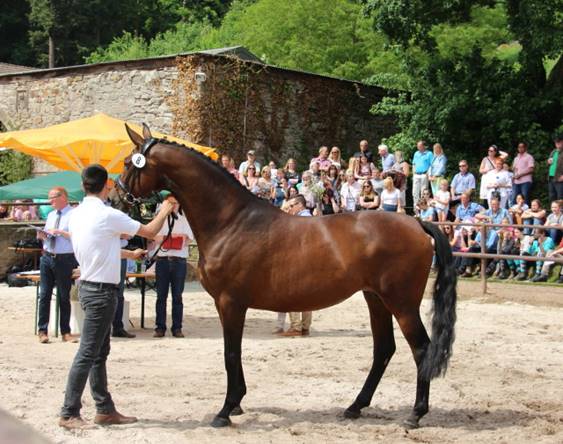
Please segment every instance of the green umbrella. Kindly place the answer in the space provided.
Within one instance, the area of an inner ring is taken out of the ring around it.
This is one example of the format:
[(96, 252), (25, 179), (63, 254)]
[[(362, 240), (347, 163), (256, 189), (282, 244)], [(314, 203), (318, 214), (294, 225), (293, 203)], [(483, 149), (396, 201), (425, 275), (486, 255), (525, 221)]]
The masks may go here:
[(48, 195), (49, 190), (56, 186), (62, 186), (67, 190), (70, 201), (78, 201), (82, 199), (84, 195), (81, 186), (81, 177), (79, 173), (72, 171), (62, 171), (14, 183), (0, 187), (0, 201), (5, 201), (21, 199), (46, 199)]

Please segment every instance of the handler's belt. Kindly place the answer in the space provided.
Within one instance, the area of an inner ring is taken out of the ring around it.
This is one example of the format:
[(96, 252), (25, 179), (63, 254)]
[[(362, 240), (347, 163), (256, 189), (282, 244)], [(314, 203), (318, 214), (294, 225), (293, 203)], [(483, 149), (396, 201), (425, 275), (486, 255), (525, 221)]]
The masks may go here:
[(81, 286), (85, 286), (99, 290), (114, 290), (119, 288), (118, 284), (109, 283), (95, 282), (83, 280), (79, 282)]
[(166, 260), (171, 261), (186, 261), (186, 258), (182, 257), (174, 256), (159, 256), (155, 259), (158, 261), (162, 261)]
[(67, 257), (74, 256), (74, 253), (52, 253), (45, 250), (43, 250), (42, 254), (46, 256), (54, 258), (59, 257), (64, 258), (62, 257)]

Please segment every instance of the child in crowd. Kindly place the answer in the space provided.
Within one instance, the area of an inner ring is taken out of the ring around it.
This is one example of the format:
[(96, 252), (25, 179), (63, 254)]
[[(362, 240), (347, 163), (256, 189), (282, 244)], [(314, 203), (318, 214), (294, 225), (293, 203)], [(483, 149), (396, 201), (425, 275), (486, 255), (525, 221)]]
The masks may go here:
[(523, 224), (522, 215), (525, 211), (529, 209), (522, 194), (517, 194), (515, 204), (509, 208), (509, 212), (511, 215), (514, 223), (519, 225)]
[(438, 221), (442, 222), (446, 221), (447, 215), (449, 211), (449, 205), (451, 198), (448, 181), (443, 178), (440, 182), (439, 189), (433, 199), (432, 204), (436, 211), (438, 217)]
[(436, 221), (436, 213), (435, 208), (428, 203), (427, 199), (422, 198), (417, 202), (418, 217), (423, 221)]
[[(547, 234), (546, 230), (542, 228), (536, 228), (533, 237), (529, 235), (530, 241), (525, 237), (521, 247), (521, 254), (531, 256), (544, 257), (554, 249), (554, 244), (552, 239)], [(516, 279), (520, 281), (528, 279), (528, 271), (526, 261), (519, 261), (519, 273)], [(535, 275), (530, 280), (534, 282), (543, 281), (543, 277), (541, 275), (541, 270), (543, 263), (542, 261), (537, 261), (535, 265)], [(524, 250), (522, 254), (522, 249)]]

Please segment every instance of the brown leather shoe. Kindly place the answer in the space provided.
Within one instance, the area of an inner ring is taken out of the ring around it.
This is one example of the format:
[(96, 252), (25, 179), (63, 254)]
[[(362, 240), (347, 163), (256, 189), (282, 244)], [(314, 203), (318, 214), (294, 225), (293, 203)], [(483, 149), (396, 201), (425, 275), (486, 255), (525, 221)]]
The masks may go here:
[(94, 419), (94, 423), (101, 425), (122, 425), (129, 424), (137, 422), (137, 417), (128, 417), (123, 415), (116, 411), (110, 414), (103, 414), (97, 413)]
[(64, 333), (66, 334), (62, 334), (62, 342), (77, 343), (78, 341), (78, 339), (74, 337), (69, 333)]
[(69, 430), (80, 429), (86, 429), (93, 428), (95, 425), (89, 424), (85, 421), (79, 416), (77, 417), (72, 417), (66, 418), (60, 416), (58, 424), (59, 426)]
[(39, 342), (43, 344), (45, 344), (49, 343), (49, 339), (47, 333), (43, 332), (39, 332), (38, 337), (39, 335)]
[(155, 330), (153, 334), (153, 337), (156, 338), (161, 338), (165, 336), (165, 332), (162, 330)]
[(310, 330), (308, 329), (302, 329), (301, 333), (303, 337), (304, 336), (310, 336)]
[(177, 330), (172, 333), (173, 338), (174, 337), (179, 338), (184, 338), (185, 336), (182, 332), (181, 330)]
[(280, 336), (285, 337), (293, 337), (302, 336), (302, 331), (293, 329), (292, 330), (291, 328), (286, 331), (282, 333), (280, 333)]

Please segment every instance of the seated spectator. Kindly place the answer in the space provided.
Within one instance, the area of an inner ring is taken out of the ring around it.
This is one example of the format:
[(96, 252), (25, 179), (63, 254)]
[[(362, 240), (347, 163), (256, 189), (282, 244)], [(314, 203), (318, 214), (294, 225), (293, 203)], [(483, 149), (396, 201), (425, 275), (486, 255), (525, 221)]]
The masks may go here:
[(382, 207), (384, 211), (393, 212), (402, 212), (401, 195), (400, 191), (394, 186), (392, 177), (387, 177), (384, 181), (384, 188), (381, 195), (381, 201)]
[(329, 155), (329, 159), (334, 167), (335, 165), (338, 170), (345, 169), (346, 169), (346, 163), (341, 157), (341, 153), (340, 149), (336, 146), (333, 146), (331, 150)]
[(364, 181), (370, 180), (373, 174), (375, 167), (373, 163), (369, 162), (368, 158), (362, 153), (359, 158), (359, 163), (356, 164), (354, 172), (354, 175), (356, 179), (363, 182)]
[(297, 171), (297, 163), (294, 158), (289, 158), (285, 165), (283, 169), (290, 185), (295, 185), (300, 182), (300, 175)]
[[(485, 252), (488, 254), (496, 254), (497, 250), (498, 235), (496, 230), (489, 229), (487, 232), (485, 244)], [(464, 257), (461, 262), (461, 266), (458, 272), (462, 277), (469, 277), (473, 276), (473, 269), (479, 260), (479, 259)], [(477, 253), (481, 253), (481, 232), (478, 232), (474, 240), (469, 240), (468, 247), (468, 252)], [(486, 269), (487, 274), (492, 274), (491, 270)], [(491, 261), (487, 259), (486, 264), (488, 265)]]
[[(456, 231), (452, 225), (444, 225), (444, 232), (448, 238), (451, 247), (453, 252), (464, 252), (468, 251), (468, 243), (470, 239), (470, 232), (466, 226), (461, 226)], [(459, 270), (461, 267), (461, 262), (463, 258), (458, 256), (454, 256), (454, 265), (456, 270)]]
[(471, 192), (466, 192), (461, 195), (460, 202), (456, 210), (456, 215), (455, 222), (462, 222), (466, 221), (473, 222), (475, 221), (475, 216), (482, 211), (484, 211), (483, 207), (475, 202), (471, 202)]
[(27, 202), (24, 200), (16, 200), (15, 204), (12, 208), (9, 218), (11, 220), (18, 222), (35, 220), (37, 219), (36, 210), (35, 206), (25, 205)]
[(238, 180), (240, 179), (240, 175), (238, 170), (234, 167), (234, 162), (231, 156), (227, 155), (228, 154), (223, 154), (221, 157), (221, 165)]
[(316, 162), (314, 162), (310, 164), (310, 169), (306, 171), (308, 173), (309, 173), (314, 183), (319, 182), (322, 173), (327, 173), (320, 170), (320, 164)]
[[(555, 245), (552, 239), (547, 235), (547, 231), (542, 228), (536, 228), (534, 234), (534, 240), (529, 250), (530, 255), (544, 258), (555, 249)], [(535, 275), (529, 280), (533, 282), (547, 282), (548, 274), (542, 275), (541, 271), (544, 263), (543, 261), (537, 261), (535, 264)]]
[(256, 165), (249, 165), (243, 172), (240, 176), (239, 180), (241, 184), (254, 194), (258, 193), (258, 184), (259, 176), (257, 176)]
[(275, 185), (273, 179), (272, 181), (270, 166), (266, 166), (262, 169), (261, 176), (258, 180), (257, 185), (257, 191), (254, 193), (259, 197), (266, 200), (271, 200), (273, 191)]
[(339, 187), (339, 171), (337, 167), (333, 163), (329, 168), (327, 172), (326, 179), (330, 182), (332, 190), (337, 190)]
[(348, 163), (348, 167), (346, 171), (347, 172), (352, 172), (353, 175), (356, 169), (356, 165), (359, 164), (359, 157), (353, 157), (349, 159)]
[(319, 149), (319, 155), (311, 160), (309, 166), (312, 171), (313, 167), (313, 164), (318, 164), (319, 170), (327, 171), (329, 167), (332, 163), (328, 157), (329, 153), (328, 147), (322, 145)]
[(270, 169), (271, 177), (274, 178), (277, 176), (277, 171), (278, 169), (275, 162), (274, 161), (270, 161), (268, 164), (268, 166)]
[(239, 175), (241, 175), (242, 176), (250, 165), (254, 166), (256, 171), (260, 171), (261, 169), (261, 165), (256, 159), (256, 154), (254, 150), (249, 150), (247, 153), (247, 160), (243, 161), (239, 166)]
[[(542, 208), (541, 203), (537, 198), (531, 201), (531, 207), (522, 213), (522, 221), (524, 225), (543, 225), (545, 221), (546, 215), (546, 211)], [(525, 235), (532, 235), (532, 228), (527, 228), (523, 230)]]
[(459, 163), (460, 172), (455, 175), (450, 185), (451, 201), (451, 205), (456, 205), (460, 202), (462, 194), (467, 193), (472, 194), (476, 187), (476, 183), (475, 178), (472, 173), (469, 172), (468, 168), (468, 164), (466, 160), (461, 160)]
[(359, 197), (361, 190), (361, 186), (355, 179), (353, 172), (347, 170), (346, 175), (346, 182), (342, 184), (340, 194), (341, 204), (341, 208), (343, 212), (351, 212), (356, 211), (359, 203)]
[(563, 232), (561, 229), (551, 228), (551, 226), (563, 225), (563, 213), (561, 210), (561, 201), (553, 201), (551, 204), (551, 214), (549, 214), (546, 220), (545, 225), (547, 232), (557, 246), (561, 240)]
[[(521, 230), (517, 228), (506, 227), (499, 232), (500, 238), (500, 246), (499, 248), (500, 254), (507, 255), (521, 255), (521, 242), (523, 238), (523, 234)], [(519, 261), (502, 259), (499, 262), (499, 278), (503, 280), (515, 278), (518, 273), (518, 269)]]
[(280, 208), (284, 200), (287, 189), (289, 185), (283, 169), (276, 169), (276, 176), (273, 180), (274, 184), (271, 197), (273, 205)]
[(300, 193), (295, 185), (289, 185), (286, 191), (285, 196), (285, 197), (280, 208), (281, 210), (285, 212), (289, 212), (289, 205), (293, 198), (297, 196)]
[(379, 205), (379, 196), (374, 190), (371, 181), (367, 180), (363, 183), (359, 198), (359, 206), (360, 210), (374, 210), (378, 209)]
[(309, 210), (313, 210), (316, 206), (317, 200), (317, 196), (315, 193), (315, 183), (313, 180), (313, 175), (307, 171), (302, 174), (302, 182), (297, 185), (297, 188), (300, 194), (304, 197), (306, 202), (306, 206)]
[[(504, 220), (511, 221), (509, 212), (505, 208), (501, 208), (499, 199), (495, 197), (490, 200), (489, 209), (481, 213), (475, 215), (475, 219), (493, 224), (502, 224)], [(495, 230), (499, 232), (500, 228), (493, 228)]]
[[(426, 198), (420, 198), (417, 204), (418, 215), (422, 221), (434, 221), (437, 219), (436, 212), (434, 207), (430, 205)], [(452, 226), (447, 226), (450, 227)]]
[(523, 225), (522, 215), (525, 211), (529, 209), (522, 194), (518, 194), (515, 199), (515, 204), (510, 207), (509, 212), (511, 216), (514, 224)]
[[(557, 248), (546, 254), (546, 258), (559, 258), (563, 257), (563, 238)], [(555, 263), (552, 261), (547, 261), (542, 265), (541, 275), (548, 277), (550, 273), (551, 269)], [(556, 283), (563, 283), (563, 267), (562, 265), (559, 277)], [(544, 281), (543, 279), (539, 281)]]
[(9, 207), (6, 205), (0, 205), (0, 219), (6, 219), (9, 217), (10, 213)]
[(327, 215), (335, 214), (341, 211), (335, 197), (334, 193), (332, 189), (325, 189), (321, 198), (320, 207), (316, 207), (313, 213), (314, 216)]
[(447, 179), (442, 179), (439, 184), (439, 188), (434, 195), (434, 199), (432, 200), (431, 205), (435, 208), (438, 219), (438, 221), (442, 222), (446, 221), (449, 210), (450, 196), (451, 198), (450, 192), (448, 189), (449, 185)]

